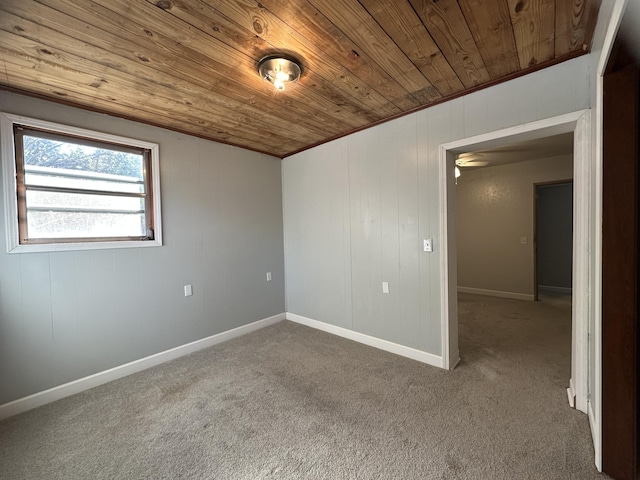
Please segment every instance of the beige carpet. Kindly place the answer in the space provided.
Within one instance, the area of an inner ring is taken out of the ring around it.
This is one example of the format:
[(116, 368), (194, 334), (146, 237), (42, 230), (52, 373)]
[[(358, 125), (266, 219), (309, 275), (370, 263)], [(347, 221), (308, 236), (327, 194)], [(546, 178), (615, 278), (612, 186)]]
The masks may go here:
[(463, 360), (455, 371), (447, 372), (286, 321), (232, 341), (0, 422), (0, 477), (4, 479), (382, 479), (605, 479), (594, 467), (587, 416), (568, 408), (565, 389), (569, 375), (570, 315), (566, 302), (556, 300), (532, 303), (464, 295), (460, 305), (460, 342)]

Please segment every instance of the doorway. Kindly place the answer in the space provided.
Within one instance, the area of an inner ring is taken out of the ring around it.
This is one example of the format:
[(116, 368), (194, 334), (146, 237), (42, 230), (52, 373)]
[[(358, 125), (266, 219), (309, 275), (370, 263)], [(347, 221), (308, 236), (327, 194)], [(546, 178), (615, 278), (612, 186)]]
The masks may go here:
[(535, 299), (539, 301), (539, 295), (572, 295), (573, 247), (573, 180), (564, 181), (539, 183), (534, 185), (534, 206), (535, 210), (534, 219), (534, 260), (535, 272), (534, 277)]
[(587, 414), (588, 405), (589, 323), (592, 302), (599, 302), (599, 292), (590, 292), (593, 279), (593, 266), (589, 253), (592, 249), (594, 227), (592, 223), (594, 217), (595, 193), (592, 188), (590, 109), (577, 112), (440, 145), (439, 153), (440, 181), (440, 220), (442, 244), (441, 278), (442, 363), (444, 368), (453, 369), (459, 361), (457, 310), (457, 264), (455, 214), (455, 159), (460, 153), (481, 150), (511, 143), (517, 143), (572, 132), (574, 136), (574, 242), (572, 319), (571, 374), (567, 391), (569, 402), (579, 410)]

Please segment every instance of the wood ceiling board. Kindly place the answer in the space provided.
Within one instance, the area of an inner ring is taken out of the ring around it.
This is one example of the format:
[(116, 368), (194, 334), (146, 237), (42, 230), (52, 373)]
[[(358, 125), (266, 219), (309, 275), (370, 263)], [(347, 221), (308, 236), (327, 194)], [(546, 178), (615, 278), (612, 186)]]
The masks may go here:
[[(552, 0), (459, 0), (431, 0), (219, 0), (0, 0), (0, 30), (11, 34), (5, 60), (0, 59), (0, 87), (179, 131), (282, 157), (371, 126), (583, 54), (592, 37), (600, 0), (564, 0), (560, 7)], [(276, 92), (256, 71), (259, 57), (280, 49), (300, 57), (305, 73), (297, 84), (290, 85), (285, 92)], [(518, 59), (515, 71), (507, 53), (515, 51)], [(508, 34), (511, 23), (513, 44), (502, 40)]]
[(559, 57), (573, 51), (581, 49), (585, 51), (589, 49), (594, 28), (600, 1), (598, 0), (556, 0), (555, 51), (555, 56)]
[[(97, 44), (113, 40), (124, 43), (135, 40), (137, 49), (148, 59), (166, 58), (168, 62), (164, 67), (167, 71), (186, 71), (207, 80), (210, 90), (218, 95), (232, 95), (236, 93), (240, 96), (249, 92), (257, 97), (256, 103), (277, 116), (283, 116), (291, 110), (292, 114), (288, 118), (303, 125), (312, 121), (324, 133), (340, 131), (341, 124), (332, 112), (340, 109), (326, 100), (323, 111), (312, 107), (307, 100), (308, 95), (295, 95), (298, 85), (285, 96), (276, 94), (272, 87), (260, 79), (257, 73), (250, 75), (240, 75), (233, 79), (236, 71), (232, 66), (225, 64), (164, 36), (162, 34), (127, 19), (91, 2), (81, 2), (74, 10), (74, 15), (80, 18), (79, 27), (92, 21), (109, 30), (106, 35), (95, 25), (91, 33)], [(99, 22), (84, 7), (99, 10)], [(58, 0), (52, 3), (71, 3), (64, 0)], [(359, 119), (352, 124), (362, 124), (363, 120)], [(109, 44), (109, 48), (117, 50), (116, 45)], [(243, 85), (244, 89), (238, 89), (238, 84)], [(92, 41), (89, 37), (82, 40)], [(112, 22), (111, 17), (117, 17)], [(354, 127), (349, 121), (350, 128)], [(180, 69), (176, 63), (180, 62)], [(224, 88), (227, 84), (231, 88)]]
[[(368, 121), (376, 121), (387, 116), (401, 112), (398, 108), (359, 79), (351, 74), (343, 67), (331, 62), (325, 62), (323, 53), (269, 12), (256, 6), (254, 2), (230, 1), (217, 1), (214, 8), (198, 0), (146, 0), (150, 3), (156, 5), (191, 25), (226, 43), (232, 47), (250, 54), (257, 65), (258, 61), (269, 53), (278, 52), (293, 52), (292, 55), (303, 59), (303, 81), (305, 85), (313, 84), (322, 94), (336, 104), (352, 103), (363, 109), (363, 118)], [(218, 30), (213, 30), (210, 25), (215, 25)]]
[(459, 0), (459, 4), (491, 79), (496, 79), (520, 70), (520, 65), (518, 57), (511, 19), (506, 0)]
[[(257, 85), (263, 82), (257, 73), (255, 60), (243, 52), (237, 50), (149, 3), (136, 0), (98, 0), (111, 14), (104, 12), (113, 23), (123, 22), (125, 18), (133, 17), (145, 25), (138, 23), (138, 31), (152, 30), (157, 38), (161, 32), (166, 32), (171, 36), (165, 37), (167, 41), (158, 46), (171, 50), (179, 59), (182, 55), (202, 57), (204, 63), (215, 61), (215, 70), (220, 70), (227, 77), (243, 83), (246, 87), (257, 89)], [(287, 97), (303, 100), (316, 111), (316, 115), (329, 117), (333, 124), (341, 125), (345, 128), (354, 128), (367, 123), (366, 114), (371, 113), (346, 99), (340, 103), (334, 103), (315, 89), (313, 84), (308, 85), (301, 81), (290, 88)], [(278, 114), (285, 116), (289, 108), (285, 107)], [(68, 0), (45, 0), (55, 2)], [(135, 30), (130, 33), (136, 35)]]
[[(96, 45), (107, 55), (111, 52), (122, 54), (131, 53), (130, 57), (140, 64), (136, 70), (142, 75), (152, 78), (157, 75), (147, 70), (158, 65), (160, 69), (180, 76), (198, 84), (204, 89), (209, 102), (228, 104), (228, 96), (234, 99), (234, 104), (229, 104), (230, 108), (239, 108), (238, 104), (245, 104), (245, 109), (250, 107), (255, 111), (273, 112), (277, 118), (277, 112), (291, 108), (290, 114), (287, 119), (303, 127), (316, 135), (326, 136), (327, 131), (338, 130), (335, 119), (311, 109), (304, 100), (297, 101), (289, 96), (278, 96), (270, 86), (256, 77), (252, 77), (246, 89), (239, 89), (231, 77), (218, 75), (204, 59), (201, 64), (188, 57), (189, 51), (180, 50), (187, 57), (178, 57), (150, 47), (149, 42), (157, 40), (162, 43), (164, 39), (150, 31), (151, 35), (145, 34), (143, 40), (135, 44), (129, 41), (135, 37), (127, 34), (127, 30), (110, 33), (83, 21), (63, 14), (54, 9), (34, 3), (29, 5), (20, 0), (7, 0), (0, 4), (0, 9), (10, 10), (20, 16), (39, 20), (57, 30), (64, 31), (69, 38), (66, 42), (59, 42), (59, 46), (67, 47), (74, 45), (76, 37), (79, 41)], [(118, 61), (105, 63), (116, 69), (121, 68), (122, 58)], [(176, 58), (180, 58), (184, 68), (176, 68)], [(78, 7), (75, 15), (82, 15), (83, 11)], [(262, 94), (259, 107), (255, 98)], [(296, 128), (292, 127), (292, 131), (297, 132)], [(199, 54), (195, 53), (196, 61)], [(210, 95), (213, 90), (216, 94)]]
[[(275, 135), (271, 132), (260, 130), (257, 125), (247, 129), (249, 118), (230, 112), (225, 115), (224, 130), (217, 124), (220, 115), (205, 111), (176, 99), (170, 88), (159, 87), (153, 92), (146, 91), (135, 78), (112, 78), (103, 71), (81, 71), (87, 64), (71, 54), (60, 54), (50, 47), (35, 43), (18, 36), (2, 31), (0, 35), (0, 50), (6, 71), (10, 77), (16, 70), (16, 75), (20, 75), (19, 71), (30, 68), (34, 70), (39, 81), (87, 95), (94, 95), (96, 99), (95, 105), (108, 105), (116, 99), (121, 104), (126, 104), (140, 115), (146, 114), (153, 116), (162, 115), (171, 112), (171, 117), (190, 125), (207, 125), (211, 130), (210, 136), (229, 142), (240, 143), (246, 142), (254, 148), (283, 146), (288, 147), (299, 143), (283, 135)], [(136, 99), (129, 98), (121, 93), (136, 90), (139, 94)], [(264, 138), (267, 133), (271, 136), (270, 143), (265, 143)], [(140, 113), (136, 105), (144, 105)]]
[(464, 87), (411, 6), (408, 2), (398, 2), (394, 0), (358, 0), (366, 9), (411, 61), (422, 73), (443, 97), (462, 91)]
[(358, 51), (363, 51), (400, 83), (413, 97), (421, 103), (435, 101), (442, 97), (433, 86), (400, 49), (357, 0), (344, 0), (338, 3), (330, 0), (307, 0), (314, 6), (343, 32), (347, 32), (348, 37), (358, 46)]
[[(287, 96), (275, 95), (276, 91), (260, 79), (252, 59), (192, 27), (185, 26), (183, 22), (145, 3), (151, 11), (139, 10), (140, 4), (131, 5), (135, 15), (119, 2), (110, 2), (109, 7), (114, 8), (121, 6), (120, 10), (115, 12), (95, 3), (85, 1), (72, 11), (82, 22), (95, 23), (94, 35), (100, 34), (100, 27), (124, 41), (134, 41), (149, 59), (159, 55), (172, 59), (172, 63), (166, 66), (170, 72), (177, 69), (192, 71), (209, 81), (211, 91), (226, 93), (225, 86), (230, 85), (230, 91), (251, 92), (255, 94), (255, 105), (268, 109), (275, 114), (285, 116), (291, 109), (291, 104), (295, 102), (297, 106), (294, 110), (313, 117), (316, 124), (326, 131), (340, 130), (341, 128), (352, 128), (365, 123), (360, 117), (299, 85), (289, 90)], [(155, 26), (139, 24), (128, 17), (144, 20), (150, 15), (153, 21), (158, 13), (168, 18), (172, 24), (169, 33), (180, 32), (174, 37), (167, 37)], [(41, 0), (55, 4), (75, 4), (66, 0)], [(98, 16), (92, 15), (84, 6), (99, 12)], [(322, 109), (318, 109), (315, 103), (321, 103)], [(235, 68), (244, 63), (245, 68)], [(232, 53), (232, 60), (228, 59)]]
[(456, 0), (440, 0), (436, 2), (429, 0), (409, 0), (436, 43), (466, 88), (471, 88), (487, 82), (491, 79), (462, 12)]
[(325, 54), (325, 61), (334, 61), (346, 68), (352, 74), (362, 79), (369, 87), (382, 95), (403, 111), (420, 106), (419, 102), (384, 69), (379, 66), (367, 53), (363, 51), (311, 4), (304, 0), (266, 0), (259, 2), (262, 6), (280, 17), (287, 25), (307, 39)]
[[(240, 114), (260, 124), (279, 122), (283, 131), (286, 131), (289, 139), (306, 143), (322, 139), (326, 133), (314, 133), (287, 119), (282, 119), (264, 110), (252, 107), (247, 99), (231, 100), (219, 95), (212, 96), (206, 84), (199, 85), (196, 78), (187, 78), (195, 83), (185, 82), (183, 78), (166, 75), (157, 79), (145, 73), (142, 79), (149, 82), (155, 92), (155, 88), (169, 87), (175, 91), (175, 97), (187, 105), (195, 105), (213, 114), (223, 116)], [(47, 27), (41, 26), (5, 11), (0, 17), (0, 30), (9, 31), (27, 39), (31, 39), (42, 44), (46, 41), (47, 45), (39, 47), (57, 51), (52, 45), (64, 45), (66, 50), (58, 55), (64, 56), (66, 52), (82, 58), (89, 57), (97, 64), (104, 66), (118, 66), (117, 70), (109, 69), (109, 72), (119, 72), (133, 76), (140, 75), (139, 62), (133, 60), (138, 54), (134, 52), (124, 57), (114, 54), (111, 49), (102, 49), (80, 41), (73, 42), (60, 33)], [(156, 57), (145, 63), (146, 69), (153, 67)], [(118, 53), (126, 53), (125, 48), (119, 48)], [(172, 70), (178, 76), (183, 71)]]
[[(96, 104), (95, 96), (88, 96), (80, 94), (76, 91), (44, 84), (29, 78), (13, 75), (10, 82), (0, 85), (0, 90), (3, 90), (68, 106), (102, 114), (116, 117), (135, 122), (142, 123), (155, 127), (166, 129), (183, 134), (193, 136), (215, 142), (243, 148), (263, 154), (282, 158), (287, 152), (277, 153), (269, 152), (264, 149), (257, 149), (235, 143), (222, 139), (213, 139), (211, 133), (212, 128), (198, 126), (191, 126), (166, 114), (161, 116), (143, 120), (132, 116), (132, 111), (137, 111), (139, 107), (134, 108), (115, 103), (119, 99), (113, 98), (108, 111)], [(157, 120), (162, 119), (162, 124)]]
[[(8, 86), (10, 90), (19, 90), (23, 93), (31, 93), (67, 103), (69, 97), (74, 99), (73, 105), (87, 108), (91, 110), (105, 113), (105, 106), (109, 107), (109, 114), (113, 114), (132, 120), (141, 121), (137, 115), (143, 115), (144, 122), (161, 127), (179, 131), (184, 125), (188, 126), (184, 133), (194, 132), (198, 135), (208, 139), (236, 145), (240, 142), (254, 146), (249, 148), (266, 153), (263, 144), (239, 138), (228, 130), (222, 129), (218, 123), (213, 123), (199, 118), (195, 121), (191, 118), (180, 113), (170, 111), (165, 108), (158, 108), (150, 104), (141, 105), (138, 103), (132, 104), (106, 89), (98, 88), (88, 88), (84, 85), (79, 85), (60, 76), (50, 83), (45, 84), (39, 77), (40, 69), (33, 75), (33, 66), (26, 66), (10, 56), (4, 63), (7, 67), (5, 74), (8, 79)], [(273, 148), (286, 152), (290, 146), (282, 145)]]
[(554, 59), (555, 19), (555, 6), (556, 0), (508, 0), (515, 40), (517, 47), (520, 65), (522, 69)]

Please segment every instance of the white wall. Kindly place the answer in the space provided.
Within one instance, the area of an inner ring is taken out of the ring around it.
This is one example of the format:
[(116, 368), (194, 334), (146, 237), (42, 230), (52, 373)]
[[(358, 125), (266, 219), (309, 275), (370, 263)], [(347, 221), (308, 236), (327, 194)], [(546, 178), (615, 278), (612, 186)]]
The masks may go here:
[[(456, 185), (456, 227), (458, 272), (458, 286), (479, 293), (499, 292), (503, 294), (515, 294), (516, 298), (534, 300), (535, 293), (534, 218), (534, 184), (551, 181), (572, 179), (573, 175), (573, 157), (569, 156), (535, 160), (485, 168), (464, 170)], [(528, 240), (525, 245), (521, 244), (521, 236)]]
[[(589, 56), (583, 56), (555, 66), (427, 109), (363, 131), (287, 158), (283, 162), (283, 186), (287, 311), (306, 317), (421, 350), (436, 355), (441, 355), (440, 258), (438, 176), (438, 148), (440, 144), (590, 107)], [(421, 251), (422, 238), (434, 238), (435, 251), (427, 254)], [(382, 294), (381, 281), (389, 281), (390, 294)]]
[[(4, 218), (0, 218), (0, 404), (180, 345), (284, 312), (284, 273), (280, 161), (272, 157), (120, 119), (0, 91), (0, 110), (159, 143), (164, 247), (45, 253), (6, 254)], [(183, 297), (183, 287), (187, 284), (193, 284), (193, 297)], [(266, 283), (266, 271), (272, 271), (273, 281)]]

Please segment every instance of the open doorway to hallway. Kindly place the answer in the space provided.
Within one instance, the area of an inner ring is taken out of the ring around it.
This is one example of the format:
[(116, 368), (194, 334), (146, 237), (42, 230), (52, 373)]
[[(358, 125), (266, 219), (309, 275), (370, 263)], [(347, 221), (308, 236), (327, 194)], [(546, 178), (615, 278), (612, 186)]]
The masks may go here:
[(566, 407), (566, 389), (571, 372), (572, 303), (571, 294), (573, 231), (572, 179), (573, 175), (573, 132), (458, 155), (456, 165), (459, 169), (455, 191), (455, 209), (457, 264), (459, 347), (461, 360), (472, 368), (480, 368), (486, 374), (505, 375), (511, 383), (526, 378), (537, 385), (534, 392), (554, 400), (558, 408)]
[[(443, 368), (452, 369), (460, 360), (458, 312), (458, 272), (456, 218), (456, 189), (454, 172), (455, 162), (461, 153), (482, 151), (504, 146), (573, 132), (573, 149), (574, 210), (573, 231), (574, 251), (572, 293), (571, 372), (567, 394), (570, 402), (579, 411), (587, 414), (592, 431), (596, 459), (600, 458), (600, 418), (597, 414), (601, 399), (600, 374), (599, 317), (594, 305), (599, 305), (601, 296), (598, 287), (597, 266), (594, 262), (598, 252), (598, 198), (593, 185), (599, 170), (593, 168), (592, 153), (592, 127), (590, 110), (582, 110), (439, 145), (440, 199), (440, 224), (442, 251), (441, 260), (442, 336)], [(589, 337), (592, 326), (593, 338)], [(529, 199), (534, 197), (531, 189)], [(526, 302), (533, 305), (541, 302)]]
[[(460, 172), (455, 186), (454, 221), (456, 230), (458, 342), (462, 367), (473, 372), (472, 376), (492, 394), (486, 400), (521, 418), (535, 419), (536, 428), (552, 433), (559, 422), (582, 430), (575, 440), (588, 447), (591, 442), (587, 417), (567, 407), (567, 388), (571, 377), (572, 349), (573, 193), (573, 132), (457, 155), (456, 164)], [(531, 436), (531, 449), (541, 448)], [(522, 432), (526, 439), (530, 433)]]
[[(536, 257), (536, 193), (544, 185), (559, 181), (570, 182), (573, 176), (573, 133), (568, 133), (459, 155), (456, 164), (460, 171), (455, 188), (455, 208), (458, 291), (469, 293), (524, 300), (535, 300), (537, 293), (536, 271), (538, 264)], [(543, 271), (556, 285), (559, 273), (548, 265), (559, 260), (547, 258), (567, 253), (566, 246), (568, 241), (568, 263), (562, 264), (569, 269), (569, 283), (571, 275), (572, 221), (571, 203), (569, 207), (569, 217), (558, 217), (555, 213), (566, 211), (566, 204), (553, 206), (553, 202), (567, 198), (544, 193), (542, 214), (543, 254)], [(553, 246), (553, 236), (559, 237), (562, 231), (561, 251)], [(562, 230), (557, 230), (563, 222), (568, 222)]]

